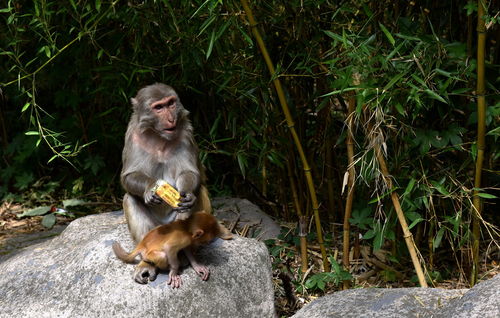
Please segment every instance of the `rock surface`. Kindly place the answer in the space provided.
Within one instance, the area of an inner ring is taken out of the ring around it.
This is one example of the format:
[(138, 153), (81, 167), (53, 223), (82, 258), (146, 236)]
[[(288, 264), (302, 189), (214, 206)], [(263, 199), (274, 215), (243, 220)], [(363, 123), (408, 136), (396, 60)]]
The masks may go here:
[(223, 220), (227, 224), (236, 222), (236, 229), (241, 231), (245, 226), (248, 227), (248, 236), (262, 240), (272, 239), (277, 238), (280, 233), (280, 226), (268, 215), (261, 210), (256, 205), (245, 199), (225, 197), (219, 197), (212, 200), (212, 205), (214, 210), (214, 214), (219, 220)]
[(317, 299), (305, 306), (292, 317), (297, 318), (317, 318), (340, 317), (432, 317), (432, 314), (441, 306), (448, 303), (454, 298), (459, 297), (466, 291), (462, 290), (449, 290), (429, 288), (430, 289), (414, 288), (399, 288), (395, 289), (377, 288), (368, 288), (364, 289), (353, 289), (337, 292)]
[(317, 299), (305, 306), (295, 314), (292, 318), (304, 318), (355, 317), (381, 317), (404, 318), (411, 317), (468, 318), (500, 318), (500, 274), (492, 279), (480, 283), (469, 290), (465, 289), (450, 290), (435, 288), (401, 288), (393, 289), (379, 288), (353, 289), (334, 293)]
[(75, 220), (58, 237), (26, 248), (0, 263), (0, 309), (0, 317), (191, 317), (273, 317), (275, 313), (270, 261), (266, 247), (255, 240), (238, 237), (230, 241), (216, 240), (199, 251), (199, 260), (209, 266), (211, 273), (208, 281), (203, 282), (190, 267), (185, 269), (182, 275), (183, 287), (174, 290), (166, 284), (167, 274), (161, 272), (155, 281), (147, 285), (139, 285), (132, 280), (133, 266), (125, 264), (116, 259), (111, 249), (112, 241), (119, 240), (127, 251), (133, 247), (122, 212), (111, 212), (103, 214), (89, 216)]
[(496, 318), (500, 317), (500, 274), (498, 274), (494, 277), (486, 281), (479, 283), (467, 292), (464, 296), (459, 299), (455, 299), (448, 304), (436, 317), (449, 318), (447, 317), (460, 318)]

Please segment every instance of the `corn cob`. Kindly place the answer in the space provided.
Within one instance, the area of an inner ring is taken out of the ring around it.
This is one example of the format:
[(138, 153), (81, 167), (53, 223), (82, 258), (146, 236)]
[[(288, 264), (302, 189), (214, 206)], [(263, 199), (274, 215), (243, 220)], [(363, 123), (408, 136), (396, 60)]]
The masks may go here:
[(155, 189), (154, 187), (154, 192), (163, 199), (166, 203), (175, 208), (178, 207), (178, 203), (180, 203), (180, 194), (175, 188), (165, 181), (161, 180), (159, 180), (156, 184)]

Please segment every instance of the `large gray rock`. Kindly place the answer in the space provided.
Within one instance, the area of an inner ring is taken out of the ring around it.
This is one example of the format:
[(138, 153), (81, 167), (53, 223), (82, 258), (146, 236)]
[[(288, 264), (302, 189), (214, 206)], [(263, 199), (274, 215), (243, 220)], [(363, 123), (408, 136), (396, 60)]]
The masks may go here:
[(295, 314), (292, 318), (365, 317), (391, 317), (395, 318), (418, 317), (457, 318), (500, 318), (500, 274), (491, 279), (480, 283), (470, 289), (461, 289), (449, 290), (434, 288), (409, 288), (387, 289), (383, 288), (353, 289), (334, 293), (317, 299), (304, 307)]
[(500, 317), (500, 273), (491, 279), (478, 284), (468, 291), (464, 296), (459, 299), (455, 299), (448, 304), (436, 317), (441, 317), (446, 318), (450, 317), (457, 318), (496, 318)]
[(199, 251), (199, 260), (209, 266), (211, 273), (208, 281), (203, 282), (189, 266), (182, 274), (183, 286), (175, 291), (165, 283), (168, 277), (165, 273), (160, 274), (155, 282), (145, 285), (136, 284), (132, 278), (133, 266), (125, 264), (116, 259), (111, 249), (112, 242), (118, 240), (129, 251), (133, 246), (121, 211), (83, 217), (74, 221), (57, 238), (26, 248), (0, 263), (0, 317), (187, 317), (273, 317), (275, 313), (270, 261), (266, 247), (256, 240), (238, 237), (230, 241), (216, 240)]
[(219, 197), (212, 200), (213, 214), (220, 220), (224, 220), (226, 224), (235, 223), (237, 229), (241, 231), (245, 226), (248, 227), (248, 236), (256, 238), (260, 240), (274, 239), (277, 238), (280, 233), (280, 227), (278, 223), (273, 220), (270, 216), (265, 213), (257, 206), (251, 202), (245, 199), (226, 197)]
[(333, 293), (317, 299), (305, 306), (294, 315), (293, 318), (365, 317), (389, 317), (394, 318), (399, 317), (403, 318), (412, 317), (433, 317), (433, 315), (439, 308), (448, 303), (453, 299), (462, 296), (466, 290), (449, 290), (429, 288), (399, 288), (395, 289), (377, 288), (368, 288), (366, 289), (354, 289)]

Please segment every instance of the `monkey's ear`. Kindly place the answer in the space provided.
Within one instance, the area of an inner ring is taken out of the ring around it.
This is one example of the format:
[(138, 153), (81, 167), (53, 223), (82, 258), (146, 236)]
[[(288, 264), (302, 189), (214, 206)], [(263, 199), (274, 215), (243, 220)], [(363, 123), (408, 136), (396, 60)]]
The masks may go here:
[(192, 237), (193, 239), (197, 239), (201, 238), (201, 237), (204, 233), (205, 232), (201, 229), (198, 229), (194, 231)]
[(135, 98), (131, 98), (130, 100), (132, 104), (133, 108), (133, 109), (137, 109), (139, 107), (139, 103), (137, 99)]

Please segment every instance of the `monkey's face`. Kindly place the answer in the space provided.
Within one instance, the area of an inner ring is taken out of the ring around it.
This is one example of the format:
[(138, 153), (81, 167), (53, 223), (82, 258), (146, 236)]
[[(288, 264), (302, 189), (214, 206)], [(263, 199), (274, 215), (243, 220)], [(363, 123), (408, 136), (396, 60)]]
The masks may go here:
[(175, 140), (185, 128), (188, 112), (181, 103), (175, 91), (169, 86), (162, 84), (155, 84), (143, 88), (138, 93), (136, 97), (131, 100), (134, 108), (134, 112), (139, 116), (139, 123), (141, 131), (152, 130), (163, 138), (169, 141)]
[(183, 108), (179, 101), (177, 96), (173, 95), (167, 97), (163, 97), (162, 99), (152, 102), (149, 107), (152, 113), (156, 118), (154, 126), (154, 130), (158, 132), (162, 137), (168, 140), (173, 140), (178, 136), (178, 132), (181, 131), (181, 126), (182, 112), (181, 112)]

